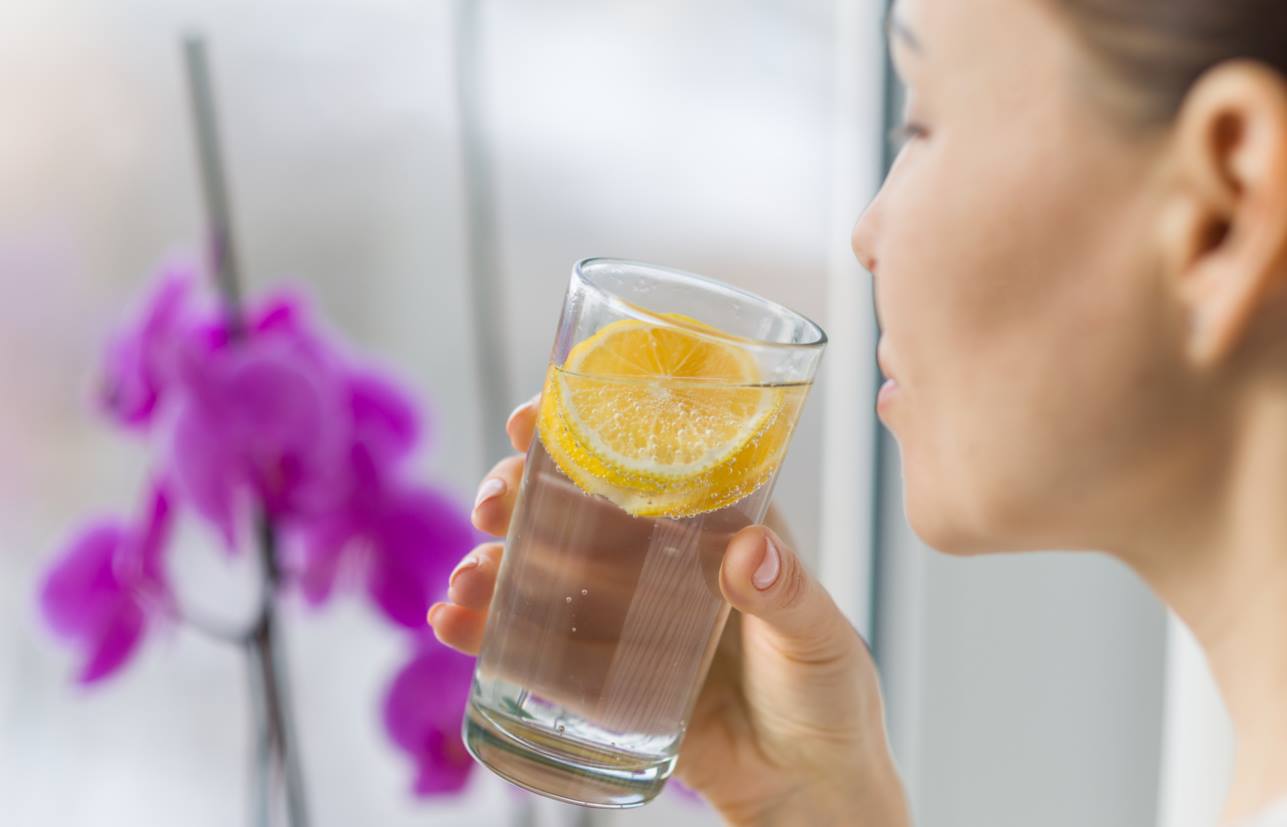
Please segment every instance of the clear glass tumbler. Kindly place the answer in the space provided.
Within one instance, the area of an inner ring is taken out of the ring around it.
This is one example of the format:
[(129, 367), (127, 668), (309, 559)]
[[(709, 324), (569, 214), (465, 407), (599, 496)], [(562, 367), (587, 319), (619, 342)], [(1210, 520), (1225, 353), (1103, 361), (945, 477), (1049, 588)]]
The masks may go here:
[(764, 518), (777, 472), (827, 341), (818, 325), (785, 307), (713, 280), (665, 268), (618, 260), (588, 259), (574, 267), (542, 394), (537, 435), (530, 448), (485, 631), (463, 732), (470, 754), (499, 775), (529, 790), (568, 802), (607, 808), (637, 807), (656, 796), (672, 772), (692, 709), (729, 613), (718, 584), (722, 554), (733, 533)]

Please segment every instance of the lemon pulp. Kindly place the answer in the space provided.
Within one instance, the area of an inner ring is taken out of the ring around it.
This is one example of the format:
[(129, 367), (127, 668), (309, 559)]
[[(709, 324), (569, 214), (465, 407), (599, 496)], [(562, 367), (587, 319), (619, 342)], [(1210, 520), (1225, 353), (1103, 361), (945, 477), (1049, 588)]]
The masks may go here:
[(572, 348), (564, 364), (550, 366), (542, 394), (538, 425), (540, 440), (556, 464), (582, 491), (607, 498), (634, 516), (688, 517), (735, 503), (769, 480), (781, 460), (802, 394), (789, 395), (785, 389), (762, 384), (760, 366), (735, 338), (679, 314), (663, 314), (676, 326), (664, 326), (632, 319), (612, 322)]

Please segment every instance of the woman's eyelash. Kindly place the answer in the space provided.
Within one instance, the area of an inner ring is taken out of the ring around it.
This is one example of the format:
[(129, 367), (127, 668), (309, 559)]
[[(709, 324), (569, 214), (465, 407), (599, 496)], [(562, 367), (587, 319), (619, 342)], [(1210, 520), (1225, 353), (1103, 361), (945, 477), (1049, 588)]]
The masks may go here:
[(895, 147), (901, 147), (908, 142), (915, 139), (920, 139), (927, 136), (928, 131), (923, 125), (913, 122), (907, 122), (896, 127), (890, 130), (888, 137), (890, 144)]

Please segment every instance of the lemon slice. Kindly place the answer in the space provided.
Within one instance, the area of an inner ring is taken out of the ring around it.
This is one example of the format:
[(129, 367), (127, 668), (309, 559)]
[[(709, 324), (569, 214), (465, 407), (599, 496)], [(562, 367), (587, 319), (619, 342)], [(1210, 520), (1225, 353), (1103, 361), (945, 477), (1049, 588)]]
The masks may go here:
[(760, 385), (761, 375), (753, 356), (726, 335), (686, 317), (668, 313), (667, 318), (681, 327), (666, 327), (635, 320), (613, 322), (573, 348), (563, 366), (551, 366), (542, 397), (539, 426), (542, 443), (563, 472), (586, 492), (605, 496), (635, 516), (685, 516), (712, 510), (737, 501), (768, 480), (781, 457), (795, 416), (784, 414), (784, 390)]

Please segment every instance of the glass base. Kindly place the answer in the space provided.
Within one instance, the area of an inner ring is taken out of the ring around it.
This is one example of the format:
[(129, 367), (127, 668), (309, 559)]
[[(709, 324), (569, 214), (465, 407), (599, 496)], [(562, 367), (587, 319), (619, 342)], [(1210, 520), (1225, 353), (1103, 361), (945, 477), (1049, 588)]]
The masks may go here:
[(463, 740), (470, 754), (479, 762), (508, 781), (532, 792), (564, 802), (593, 808), (622, 809), (642, 806), (654, 798), (661, 790), (674, 768), (675, 759), (650, 759), (556, 736), (546, 730), (530, 726), (510, 716), (480, 707), (471, 701), (463, 725)]

